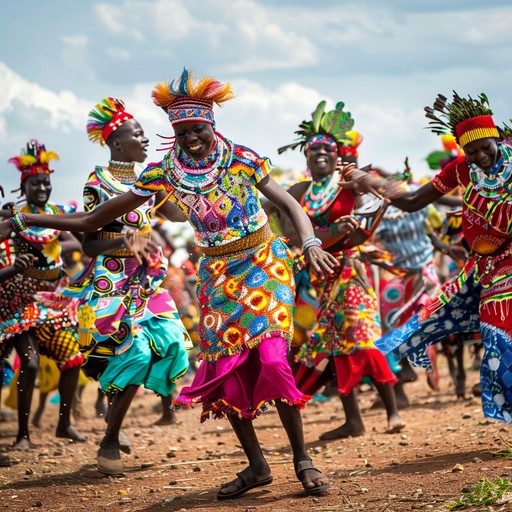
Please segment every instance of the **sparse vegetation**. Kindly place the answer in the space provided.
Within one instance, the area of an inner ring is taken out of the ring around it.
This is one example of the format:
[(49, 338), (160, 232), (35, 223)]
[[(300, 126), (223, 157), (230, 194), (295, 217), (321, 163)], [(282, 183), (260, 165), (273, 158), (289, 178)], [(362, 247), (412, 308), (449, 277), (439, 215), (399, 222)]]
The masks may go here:
[(448, 505), (448, 510), (459, 510), (473, 506), (483, 506), (496, 504), (505, 494), (512, 491), (512, 484), (508, 479), (499, 477), (493, 482), (486, 479), (481, 480), (475, 487), (473, 491), (464, 493), (462, 497), (458, 499), (454, 502)]

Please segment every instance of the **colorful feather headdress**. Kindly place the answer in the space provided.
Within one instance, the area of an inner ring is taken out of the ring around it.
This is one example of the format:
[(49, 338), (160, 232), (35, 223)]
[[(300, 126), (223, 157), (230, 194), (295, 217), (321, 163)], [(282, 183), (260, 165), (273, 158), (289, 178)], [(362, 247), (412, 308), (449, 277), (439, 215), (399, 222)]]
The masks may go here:
[(14, 164), (21, 173), (21, 183), (30, 176), (40, 173), (49, 174), (53, 173), (55, 171), (49, 169), (50, 160), (59, 159), (59, 157), (54, 151), (47, 151), (44, 145), (39, 143), (36, 139), (31, 139), (19, 156), (13, 157), (8, 160), (8, 162)]
[(93, 142), (100, 143), (103, 147), (114, 131), (122, 125), (126, 120), (134, 118), (130, 113), (126, 112), (124, 102), (118, 99), (108, 97), (101, 100), (89, 113), (86, 127), (89, 139)]
[(493, 112), (490, 108), (488, 99), (486, 95), (481, 92), (476, 100), (470, 96), (467, 98), (461, 98), (454, 90), (452, 102), (448, 102), (446, 97), (439, 93), (432, 107), (425, 107), (426, 117), (430, 119), (429, 127), (434, 133), (441, 134), (451, 133), (455, 136), (457, 141), (462, 148), (470, 142), (484, 138), (499, 138), (500, 135), (492, 117)]
[(362, 139), (357, 132), (350, 133), (353, 127), (354, 123), (350, 113), (343, 110), (344, 106), (344, 102), (338, 102), (333, 110), (325, 112), (326, 101), (321, 101), (313, 113), (310, 121), (304, 120), (299, 126), (299, 130), (295, 131), (298, 136), (296, 141), (291, 144), (282, 147), (278, 149), (278, 153), (280, 154), (289, 149), (295, 149), (298, 147), (304, 152), (310, 140), (315, 137), (321, 135), (327, 136), (335, 142), (338, 147), (343, 146), (350, 146), (354, 144), (358, 145)]
[(191, 71), (184, 69), (181, 75), (177, 79), (157, 84), (152, 91), (153, 103), (166, 111), (172, 124), (188, 121), (194, 121), (205, 122), (214, 125), (213, 104), (219, 105), (233, 98), (233, 93), (229, 83), (223, 84), (209, 76), (194, 81)]

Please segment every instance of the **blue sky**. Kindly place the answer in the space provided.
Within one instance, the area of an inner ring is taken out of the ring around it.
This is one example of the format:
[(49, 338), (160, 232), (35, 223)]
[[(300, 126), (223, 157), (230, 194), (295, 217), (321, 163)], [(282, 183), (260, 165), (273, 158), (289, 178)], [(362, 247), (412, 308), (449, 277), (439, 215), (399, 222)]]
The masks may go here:
[(344, 101), (364, 139), (360, 149), (360, 164), (372, 163), (394, 171), (400, 169), (406, 155), (417, 174), (428, 174), (425, 158), (430, 151), (441, 148), (438, 139), (426, 129), (423, 107), (432, 103), (438, 91), (448, 96), (454, 88), (460, 95), (487, 93), (497, 121), (507, 121), (512, 115), (509, 86), (512, 81), (512, 6), (510, 1), (436, 0), (374, 0), (313, 2), (285, 0), (124, 0), (112, 1), (26, 0), (4, 3), (0, 23), (0, 146), (1, 182), (7, 192), (17, 187), (19, 179), (16, 169), (6, 161), (19, 152), (29, 138), (37, 138), (62, 158), (54, 164), (53, 201), (81, 200), (83, 182), (95, 165), (108, 162), (108, 150), (88, 141), (85, 128), (88, 111), (104, 96), (120, 97), (143, 126), (150, 141), (149, 161), (161, 159), (157, 134), (170, 135), (172, 131), (164, 113), (152, 104), (150, 93), (156, 83), (177, 76), (184, 66), (231, 83), (237, 97), (216, 112), (217, 128), (222, 134), (271, 158), (275, 166), (296, 171), (304, 169), (304, 156), (298, 151), (277, 155), (277, 148), (292, 141), (297, 124), (308, 117), (322, 98), (332, 107), (339, 100)]

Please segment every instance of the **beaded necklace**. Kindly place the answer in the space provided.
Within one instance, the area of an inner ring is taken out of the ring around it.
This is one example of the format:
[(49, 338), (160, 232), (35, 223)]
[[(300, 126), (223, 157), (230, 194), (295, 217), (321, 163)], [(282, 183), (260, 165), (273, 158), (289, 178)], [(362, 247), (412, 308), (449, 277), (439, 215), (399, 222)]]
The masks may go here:
[(130, 184), (135, 183), (137, 179), (137, 175), (135, 171), (135, 162), (122, 162), (110, 160), (108, 166), (108, 170), (113, 177), (118, 181), (125, 184)]
[(498, 147), (502, 157), (499, 159), (489, 171), (483, 171), (474, 164), (470, 164), (470, 178), (474, 188), (479, 194), (493, 200), (497, 200), (511, 193), (512, 185), (512, 147), (503, 144)]
[[(32, 226), (27, 229), (19, 232), (19, 235), (26, 240), (34, 244), (45, 244), (56, 240), (61, 231), (48, 228), (46, 228)], [(51, 203), (47, 203), (42, 207), (38, 207), (32, 204), (27, 204), (25, 208), (29, 208), (31, 213), (52, 215), (64, 213), (58, 206)]]
[(216, 141), (214, 147), (208, 156), (200, 160), (195, 160), (185, 153), (185, 151), (176, 144), (167, 154), (164, 158), (163, 162), (163, 166), (173, 187), (182, 192), (204, 195), (215, 189), (218, 185), (225, 171), (231, 164), (234, 146), (232, 142), (216, 134)]
[(329, 176), (322, 177), (318, 180), (313, 180), (310, 184), (304, 196), (303, 203), (303, 209), (311, 216), (316, 216), (323, 213), (331, 206), (339, 192), (342, 190), (339, 185), (341, 179), (341, 175), (339, 171), (335, 171)]

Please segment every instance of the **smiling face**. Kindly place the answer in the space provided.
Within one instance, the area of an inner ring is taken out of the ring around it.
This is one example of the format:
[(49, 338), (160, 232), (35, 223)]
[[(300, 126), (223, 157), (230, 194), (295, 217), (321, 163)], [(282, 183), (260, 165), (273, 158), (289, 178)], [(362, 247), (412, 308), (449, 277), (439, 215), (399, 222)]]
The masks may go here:
[(173, 127), (177, 142), (187, 155), (196, 160), (206, 157), (211, 151), (215, 142), (215, 133), (211, 124), (202, 122), (192, 121), (174, 123)]
[(469, 164), (474, 164), (482, 170), (485, 171), (489, 171), (495, 164), (499, 155), (498, 145), (495, 138), (483, 138), (467, 143), (463, 149), (466, 157)]
[(330, 174), (336, 169), (338, 153), (335, 145), (323, 143), (317, 143), (310, 146), (307, 150), (306, 155), (308, 167), (313, 177), (321, 178)]
[(147, 149), (149, 142), (140, 124), (134, 119), (129, 119), (122, 124), (109, 138), (107, 143), (111, 150), (113, 160), (125, 162), (144, 162), (147, 156)]
[(39, 173), (32, 175), (25, 179), (22, 185), (22, 189), (28, 204), (32, 204), (36, 206), (43, 207), (48, 201), (51, 195), (52, 187), (49, 174), (43, 173)]

